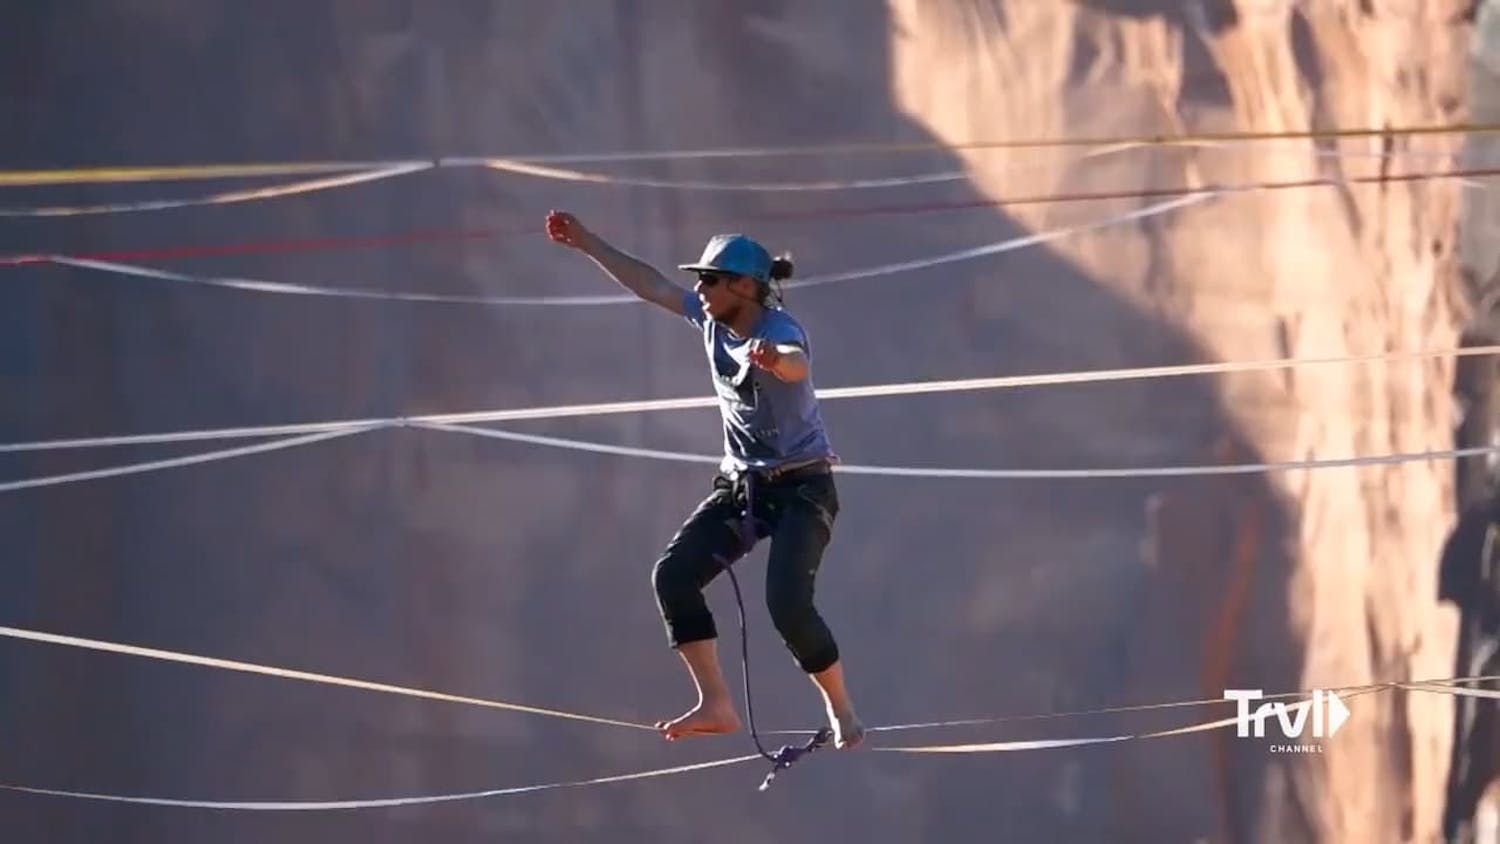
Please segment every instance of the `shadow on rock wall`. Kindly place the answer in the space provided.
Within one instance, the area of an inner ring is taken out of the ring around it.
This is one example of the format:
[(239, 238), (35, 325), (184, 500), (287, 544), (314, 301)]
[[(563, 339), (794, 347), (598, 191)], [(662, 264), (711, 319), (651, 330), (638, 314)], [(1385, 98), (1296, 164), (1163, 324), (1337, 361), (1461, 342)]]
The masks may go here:
[[(0, 499), (12, 590), (0, 597), (5, 623), (650, 721), (681, 709), (690, 693), (662, 639), (647, 583), (651, 560), (709, 483), (704, 467), (583, 455), (404, 429), (160, 474), (16, 493)], [(0, 155), (19, 166), (691, 147), (926, 137), (889, 99), (888, 22), (880, 12), (771, 2), (681, 6), (663, 3), (234, 5), (161, 2), (16, 11), (0, 42), (11, 80)], [(820, 580), (821, 604), (839, 636), (865, 717), (878, 724), (1216, 695), (1226, 681), (1292, 688), (1299, 674), (1283, 608), (1289, 516), (1261, 479), (997, 481), (844, 477), (841, 523)], [(634, 305), (572, 310), (456, 308), (193, 289), (46, 267), (11, 270), (0, 297), (9, 402), (0, 419), (3, 440), (704, 393), (701, 353), (690, 327)], [(385, 812), (257, 816), (106, 806), (3, 795), (4, 813), (48, 840), (493, 840), (689, 841), (712, 829), (740, 840), (977, 840), (983, 838), (1181, 840), (1220, 833), (1220, 778), (1242, 778), (1227, 817), (1240, 830), (1261, 810), (1251, 797), (1264, 760), (1197, 736), (1140, 746), (965, 757), (831, 755), (803, 765), (767, 795), (753, 791), (760, 772), (738, 767), (670, 779)], [(747, 752), (748, 736), (683, 748), (639, 734), (22, 644), (0, 645), (0, 716), (11, 730), (0, 779), (44, 786), (196, 798), (335, 799), (473, 790), (642, 769)], [(540, 222), (548, 207), (568, 207), (626, 248), (664, 266), (695, 255), (712, 232), (748, 228), (815, 274), (940, 253), (1025, 233), (1000, 210), (749, 224), (751, 217), (820, 207), (982, 199), (963, 182), (895, 196), (701, 193), (560, 184), (494, 173), (443, 171), (262, 204), (8, 225), (0, 250), (86, 250)], [(1196, 361), (1204, 356), (1191, 339), (1043, 247), (918, 272), (793, 291), (787, 303), (811, 330), (821, 386)], [(1203, 379), (831, 402), (824, 411), (847, 462), (925, 466), (1080, 467), (1258, 460)], [(435, 246), (174, 261), (197, 272), (392, 289), (565, 293), (609, 290), (587, 262), (530, 236)], [(755, 586), (749, 623), (761, 727), (803, 726), (819, 715), (810, 690), (771, 633)], [(532, 423), (525, 429), (700, 452), (718, 450), (715, 414)], [(952, 155), (900, 159), (679, 163), (630, 171), (737, 179), (958, 169)], [(161, 447), (5, 459), (7, 478), (178, 453)], [(1169, 723), (1142, 716), (984, 728), (963, 738), (1090, 734)], [(25, 193), (24, 201), (191, 193), (199, 185), (158, 184)], [(725, 632), (734, 631), (727, 588), (711, 592)], [(902, 735), (901, 742), (963, 740), (957, 731)], [(1170, 217), (1136, 224), (1148, 240)]]

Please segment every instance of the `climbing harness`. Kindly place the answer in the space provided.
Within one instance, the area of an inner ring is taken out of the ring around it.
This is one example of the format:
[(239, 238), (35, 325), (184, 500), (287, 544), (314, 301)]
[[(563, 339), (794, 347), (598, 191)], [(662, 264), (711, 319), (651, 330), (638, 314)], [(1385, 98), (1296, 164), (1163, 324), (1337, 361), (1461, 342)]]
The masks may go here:
[(774, 756), (772, 770), (768, 772), (758, 790), (765, 791), (779, 772), (788, 768), (802, 756), (812, 752), (825, 744), (832, 739), (832, 732), (829, 727), (825, 726), (819, 729), (811, 739), (803, 746), (784, 745)]
[(767, 751), (759, 738), (754, 718), (750, 679), (747, 629), (743, 597), (731, 563), (749, 554), (767, 524), (754, 516), (756, 473), (750, 469), (732, 477), (731, 495), (738, 501), (743, 493), (743, 511), (735, 530), (739, 540), (739, 551), (732, 557), (715, 556), (729, 576), (737, 604), (741, 639), (742, 671), (747, 718), (752, 738), (760, 756), (773, 764), (757, 790), (765, 791), (779, 772), (785, 770), (802, 757), (832, 741), (832, 731), (828, 726), (821, 727), (804, 745), (784, 745), (773, 754)]

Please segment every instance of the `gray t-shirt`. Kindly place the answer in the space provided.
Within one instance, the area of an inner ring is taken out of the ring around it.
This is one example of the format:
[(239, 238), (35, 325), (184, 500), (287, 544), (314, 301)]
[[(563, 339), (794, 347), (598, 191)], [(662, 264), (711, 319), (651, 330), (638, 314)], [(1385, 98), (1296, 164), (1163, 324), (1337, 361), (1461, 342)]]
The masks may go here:
[(738, 337), (727, 327), (706, 317), (696, 294), (686, 290), (680, 308), (689, 322), (700, 329), (724, 425), (725, 458), (720, 467), (725, 471), (771, 467), (818, 458), (836, 460), (819, 409), (811, 375), (798, 382), (788, 383), (748, 362), (749, 340), (759, 338), (780, 344), (796, 344), (812, 362), (807, 334), (794, 318), (782, 308), (767, 306), (748, 337)]

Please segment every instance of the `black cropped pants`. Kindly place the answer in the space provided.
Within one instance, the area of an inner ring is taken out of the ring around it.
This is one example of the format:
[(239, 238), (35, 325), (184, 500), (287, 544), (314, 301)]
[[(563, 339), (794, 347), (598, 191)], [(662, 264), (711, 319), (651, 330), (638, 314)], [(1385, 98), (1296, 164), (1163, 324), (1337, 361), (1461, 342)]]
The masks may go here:
[[(797, 664), (807, 673), (817, 673), (833, 665), (840, 657), (834, 637), (814, 606), (814, 581), (840, 507), (832, 473), (823, 464), (814, 468), (794, 469), (771, 479), (760, 477), (733, 479), (720, 472), (713, 478), (713, 490), (688, 517), (654, 565), (652, 577), (658, 606), (672, 647), (717, 637), (715, 621), (703, 597), (703, 589), (726, 567), (745, 555), (761, 539), (770, 537), (765, 596), (771, 620)], [(754, 528), (747, 542), (741, 540), (746, 495), (753, 503)]]

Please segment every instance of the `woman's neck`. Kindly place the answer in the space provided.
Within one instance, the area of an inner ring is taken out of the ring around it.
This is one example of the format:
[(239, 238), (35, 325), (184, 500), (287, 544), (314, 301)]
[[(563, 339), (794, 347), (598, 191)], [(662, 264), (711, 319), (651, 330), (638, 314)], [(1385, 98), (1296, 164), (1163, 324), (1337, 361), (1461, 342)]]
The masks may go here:
[(747, 303), (740, 307), (729, 325), (730, 331), (741, 339), (749, 336), (765, 312), (765, 306), (758, 303)]

